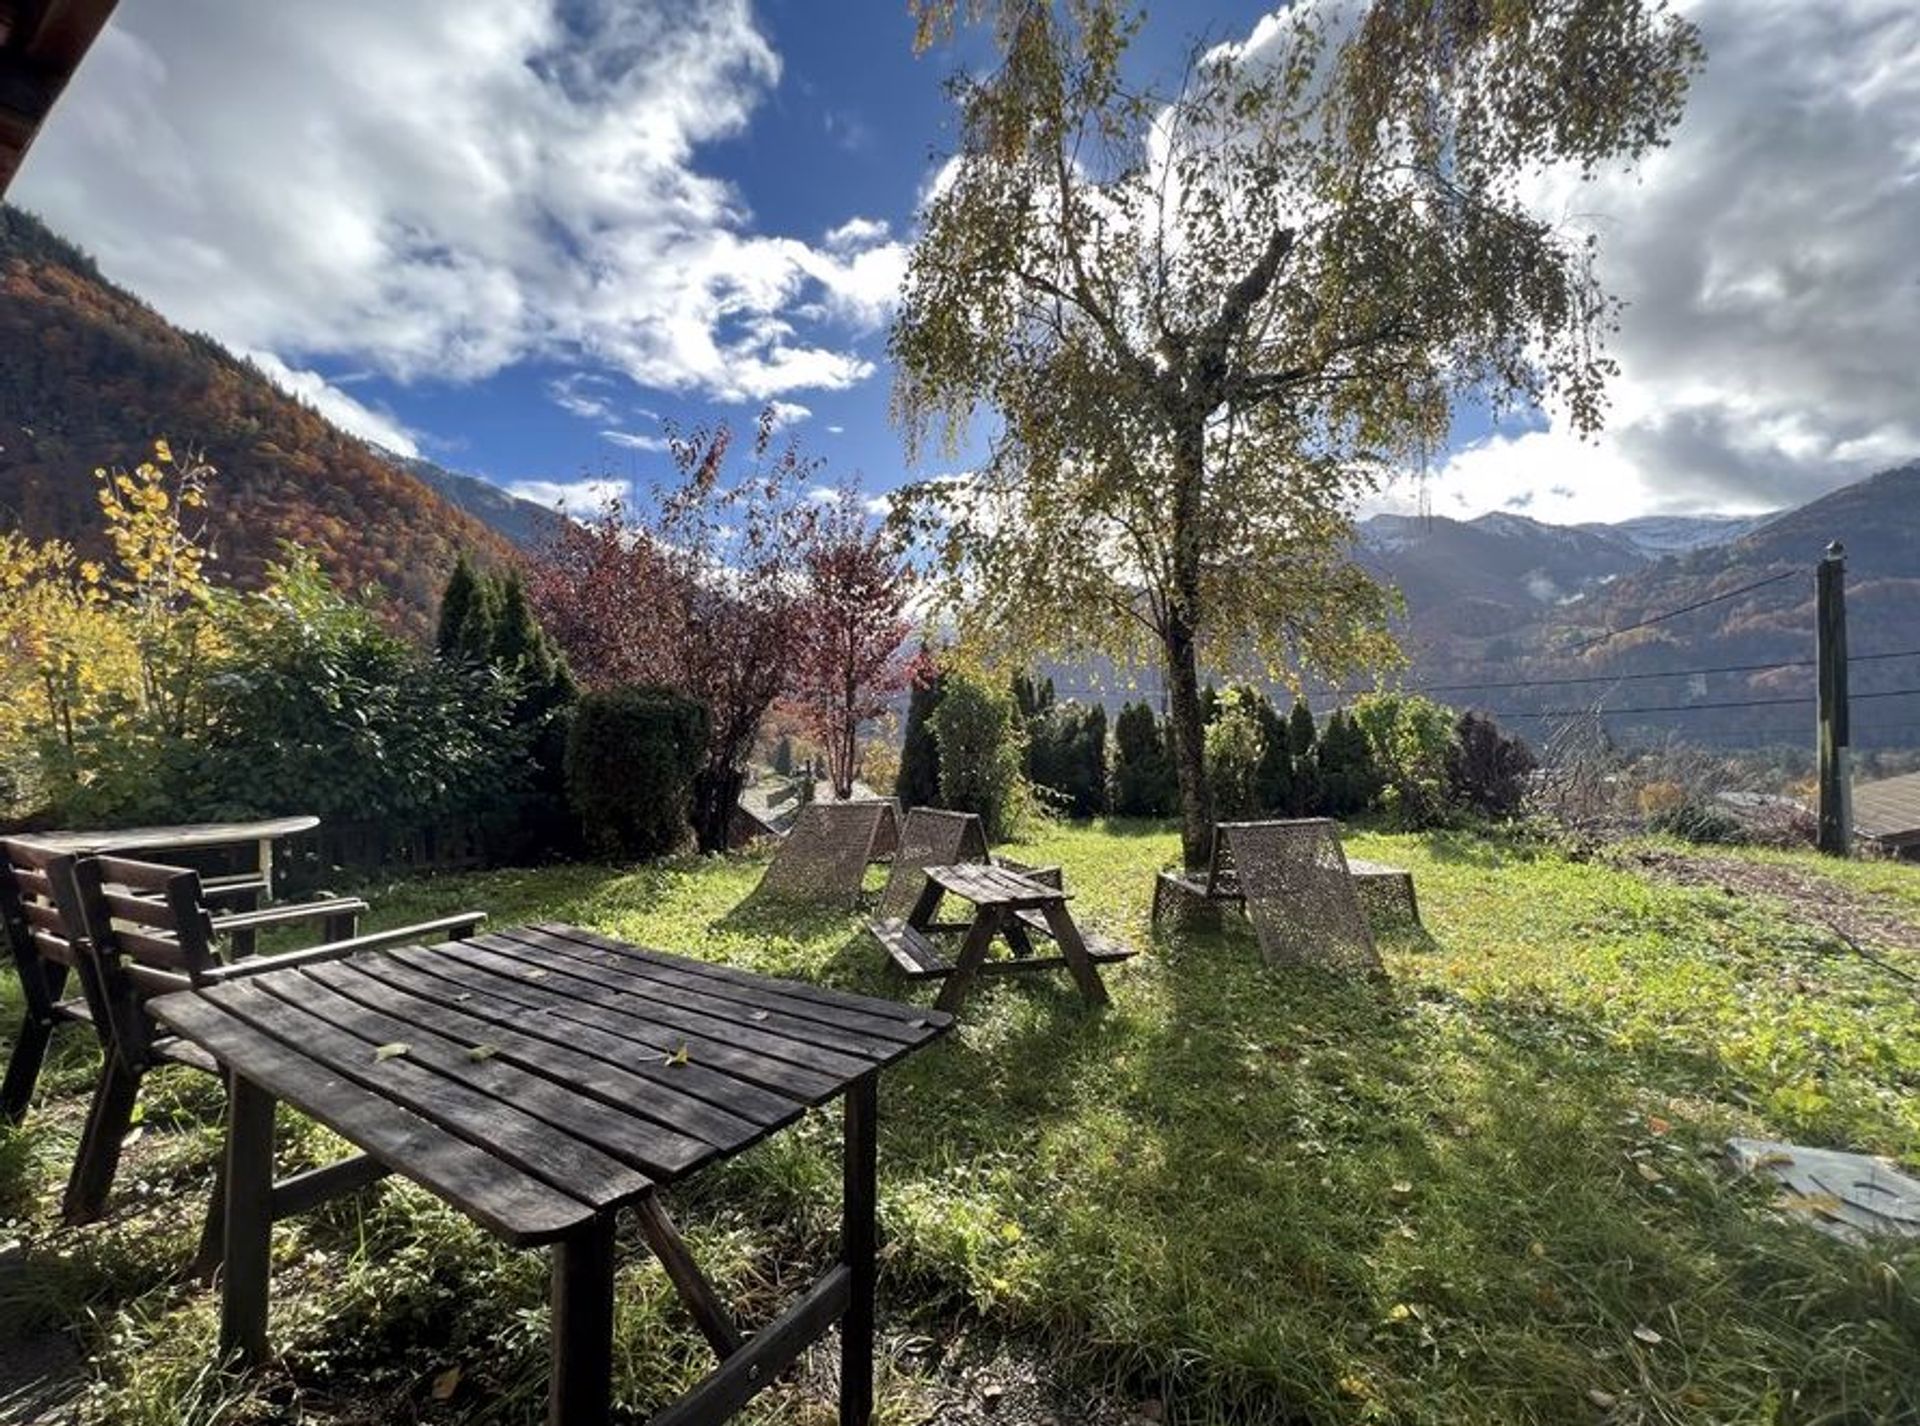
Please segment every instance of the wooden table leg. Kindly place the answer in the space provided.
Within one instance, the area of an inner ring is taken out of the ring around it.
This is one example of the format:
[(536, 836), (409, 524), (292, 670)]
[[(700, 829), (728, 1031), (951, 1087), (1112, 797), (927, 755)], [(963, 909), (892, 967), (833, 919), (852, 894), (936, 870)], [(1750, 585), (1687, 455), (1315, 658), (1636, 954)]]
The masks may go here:
[(606, 1426), (611, 1418), (611, 1383), (614, 1313), (614, 1213), (602, 1213), (554, 1247), (551, 1293), (551, 1373), (548, 1426)]
[(1002, 912), (999, 907), (981, 907), (970, 927), (952, 972), (946, 977), (935, 1003), (937, 1009), (950, 1013), (957, 1013), (964, 1003), (972, 983), (985, 960), (993, 939), (999, 928)]
[(850, 1275), (850, 1299), (841, 1323), (841, 1426), (868, 1426), (873, 1407), (874, 1376), (875, 1291), (877, 1272), (877, 1073), (869, 1072), (849, 1086), (844, 1100), (843, 1219), (842, 1257)]
[(271, 1094), (236, 1076), (228, 1076), (228, 1123), (224, 1185), (224, 1238), (220, 1349), (223, 1360), (237, 1352), (241, 1366), (252, 1366), (266, 1359), (270, 1263), (271, 1207), (275, 1099)]
[(930, 929), (944, 894), (943, 889), (929, 877), (923, 880), (922, 887), (907, 917), (907, 923), (915, 929), (924, 931)]
[(1042, 908), (1050, 930), (1059, 945), (1068, 968), (1088, 1003), (1097, 1006), (1108, 1005), (1110, 1000), (1099, 975), (1087, 951), (1084, 941), (1064, 902), (1053, 902)]

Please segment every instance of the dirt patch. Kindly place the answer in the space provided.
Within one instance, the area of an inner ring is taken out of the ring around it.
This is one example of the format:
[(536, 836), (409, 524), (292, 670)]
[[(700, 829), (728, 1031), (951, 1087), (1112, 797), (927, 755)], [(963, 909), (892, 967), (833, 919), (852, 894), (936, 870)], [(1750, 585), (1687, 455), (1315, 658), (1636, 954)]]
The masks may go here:
[(1765, 895), (1787, 904), (1798, 918), (1811, 925), (1833, 930), (1871, 951), (1891, 950), (1920, 955), (1920, 927), (1890, 904), (1825, 876), (1796, 867), (1754, 862), (1709, 854), (1640, 848), (1618, 853), (1612, 859), (1616, 864), (1665, 881), (1685, 885), (1718, 888), (1730, 896)]

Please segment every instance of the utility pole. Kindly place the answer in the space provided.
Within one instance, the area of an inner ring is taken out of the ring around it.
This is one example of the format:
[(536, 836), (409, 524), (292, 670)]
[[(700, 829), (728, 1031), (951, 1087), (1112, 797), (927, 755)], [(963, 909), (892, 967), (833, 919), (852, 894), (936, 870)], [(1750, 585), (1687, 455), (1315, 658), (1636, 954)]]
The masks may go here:
[(1818, 843), (1820, 852), (1843, 857), (1851, 854), (1852, 834), (1847, 650), (1844, 593), (1844, 548), (1837, 540), (1830, 543), (1817, 568), (1817, 610), (1816, 655), (1818, 671), (1818, 774), (1819, 778)]

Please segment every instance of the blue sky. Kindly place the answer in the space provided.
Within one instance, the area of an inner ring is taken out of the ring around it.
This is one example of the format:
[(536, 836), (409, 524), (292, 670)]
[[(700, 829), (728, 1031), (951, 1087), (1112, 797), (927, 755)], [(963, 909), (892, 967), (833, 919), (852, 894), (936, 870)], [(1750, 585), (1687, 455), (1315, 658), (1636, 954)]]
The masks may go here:
[[(178, 323), (213, 335), (353, 431), (541, 498), (590, 499), (589, 480), (659, 474), (662, 419), (748, 423), (769, 400), (834, 481), (857, 473), (877, 493), (904, 477), (901, 440), (888, 423), (885, 331), (921, 192), (952, 144), (945, 76), (986, 56), (981, 38), (916, 59), (905, 0), (152, 0), (122, 6), (30, 154), (11, 196), (95, 253), (104, 270)], [(1585, 188), (1542, 174), (1527, 194), (1543, 217), (1600, 235), (1602, 281), (1627, 300), (1608, 433), (1583, 444), (1548, 411), (1495, 432), (1470, 411), (1433, 465), (1434, 509), (1458, 516), (1505, 508), (1560, 521), (1688, 511), (1746, 512), (1792, 504), (1920, 453), (1920, 242), (1920, 9), (1907, 0), (1680, 0), (1705, 31), (1710, 58), (1675, 142), (1634, 175), (1609, 174)], [(1161, 0), (1131, 60), (1141, 77), (1170, 82), (1192, 41), (1249, 37), (1267, 5)]]

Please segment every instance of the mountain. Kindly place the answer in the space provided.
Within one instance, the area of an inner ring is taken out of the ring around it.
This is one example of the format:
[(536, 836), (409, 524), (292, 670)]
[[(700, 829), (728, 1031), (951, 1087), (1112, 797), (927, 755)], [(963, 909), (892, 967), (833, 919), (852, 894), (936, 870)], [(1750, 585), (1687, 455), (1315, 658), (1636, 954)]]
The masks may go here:
[(256, 581), (283, 541), (294, 540), (312, 549), (345, 587), (381, 586), (397, 625), (418, 633), (430, 624), (446, 574), (463, 548), (489, 563), (513, 558), (508, 540), (390, 457), (338, 430), (212, 340), (176, 328), (132, 295), (106, 281), (89, 259), (26, 213), (0, 204), (0, 520), (35, 537), (63, 536), (93, 554), (103, 549), (92, 472), (98, 467), (134, 464), (146, 457), (156, 436), (202, 452), (218, 471), (208, 503), (216, 548), (226, 575), (243, 584)]
[(521, 551), (538, 549), (560, 517), (557, 510), (513, 495), (482, 478), (449, 470), (424, 459), (403, 456), (382, 450), (382, 456), (426, 484), (454, 507), (474, 517)]
[[(1615, 735), (1640, 742), (1673, 734), (1720, 743), (1807, 742), (1813, 718), (1814, 569), (1830, 540), (1844, 544), (1855, 747), (1920, 746), (1920, 693), (1920, 657), (1878, 657), (1920, 650), (1920, 463), (1915, 461), (1751, 525), (1733, 537), (1653, 559), (1641, 554), (1615, 571), (1581, 555), (1556, 566), (1535, 522), (1504, 515), (1467, 523), (1433, 521), (1432, 535), (1361, 556), (1404, 590), (1409, 608), (1401, 636), (1414, 665), (1402, 680), (1409, 686), (1435, 688), (1449, 701), (1507, 712), (1523, 730), (1542, 726), (1541, 711), (1600, 705)], [(1527, 599), (1525, 594), (1577, 578), (1584, 569), (1591, 574), (1584, 591), (1565, 599)], [(1476, 528), (1507, 545), (1503, 563), (1463, 532)], [(1586, 533), (1633, 547), (1637, 533), (1606, 525)], [(1488, 607), (1488, 588), (1505, 583), (1496, 619)], [(1514, 592), (1510, 570), (1535, 565)], [(1722, 521), (1709, 532), (1733, 532), (1738, 522)]]
[(1360, 523), (1358, 560), (1378, 578), (1400, 590), (1407, 603), (1409, 631), (1418, 641), (1492, 637), (1518, 630), (1539, 619), (1542, 611), (1647, 563), (1648, 556), (1630, 539), (1604, 528), (1556, 526), (1503, 511), (1464, 521), (1446, 518), (1378, 515)]
[(1646, 555), (1654, 558), (1732, 541), (1758, 528), (1775, 517), (1771, 514), (1756, 516), (1645, 516), (1609, 524), (1586, 524), (1580, 528), (1624, 538)]

